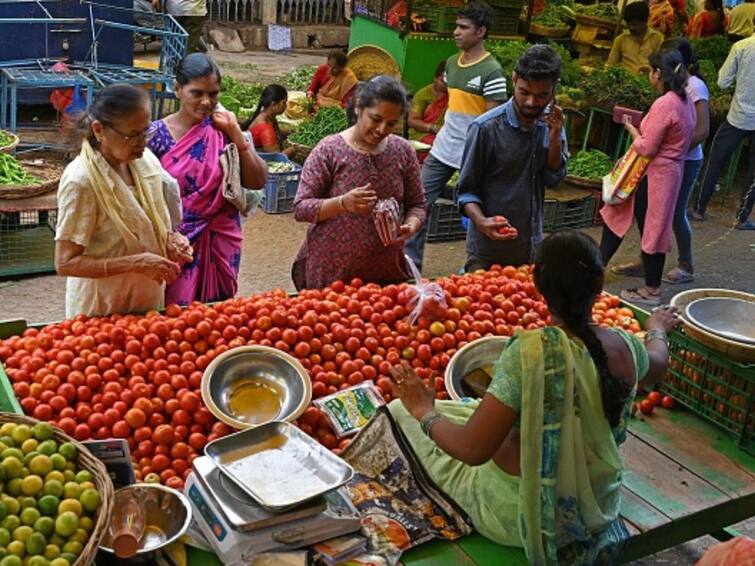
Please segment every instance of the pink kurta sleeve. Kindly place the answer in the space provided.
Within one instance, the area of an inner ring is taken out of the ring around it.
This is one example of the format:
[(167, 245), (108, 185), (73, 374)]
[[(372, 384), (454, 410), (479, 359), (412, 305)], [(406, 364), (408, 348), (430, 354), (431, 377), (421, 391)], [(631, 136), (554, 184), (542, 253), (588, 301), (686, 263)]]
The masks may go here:
[(648, 113), (642, 121), (640, 130), (642, 134), (634, 140), (633, 146), (639, 155), (646, 157), (654, 157), (657, 153), (665, 137), (674, 115), (673, 109), (665, 95), (655, 101)]
[(420, 167), (414, 150), (409, 144), (405, 144), (407, 149), (405, 156), (407, 163), (404, 178), (404, 201), (405, 217), (414, 216), (424, 224), (427, 214), (427, 204), (425, 195), (420, 176)]
[(319, 143), (305, 161), (293, 207), (295, 220), (300, 222), (317, 223), (319, 214), (323, 199), (330, 197), (333, 178), (331, 167), (331, 148), (326, 139)]

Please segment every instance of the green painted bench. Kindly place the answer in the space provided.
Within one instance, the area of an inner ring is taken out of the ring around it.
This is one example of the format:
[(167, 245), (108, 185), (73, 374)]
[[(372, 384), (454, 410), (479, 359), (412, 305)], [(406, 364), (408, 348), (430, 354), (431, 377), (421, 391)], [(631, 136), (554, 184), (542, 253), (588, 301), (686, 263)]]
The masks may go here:
[[(633, 418), (630, 427), (630, 433), (622, 449), (626, 466), (623, 491), (622, 516), (632, 537), (621, 557), (625, 563), (677, 545), (708, 533), (722, 540), (731, 536), (727, 527), (755, 515), (755, 458), (740, 450), (732, 438), (691, 413), (681, 409), (672, 411), (658, 409), (649, 417)], [(522, 549), (501, 546), (475, 534), (454, 542), (434, 541), (411, 550), (401, 558), (404, 566), (457, 565), (527, 565)], [(220, 564), (215, 557), (191, 548), (190, 561), (191, 566)]]

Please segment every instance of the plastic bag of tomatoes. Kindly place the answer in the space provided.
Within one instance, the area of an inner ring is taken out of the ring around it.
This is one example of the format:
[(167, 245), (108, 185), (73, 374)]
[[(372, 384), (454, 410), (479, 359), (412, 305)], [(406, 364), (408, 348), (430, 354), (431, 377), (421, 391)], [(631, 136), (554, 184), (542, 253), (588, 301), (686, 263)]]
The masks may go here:
[(421, 316), (430, 320), (444, 320), (448, 309), (443, 288), (438, 284), (422, 279), (421, 274), (409, 256), (405, 256), (406, 261), (411, 275), (416, 283), (407, 287), (406, 292), (409, 296), (408, 306), (413, 309), (410, 313), (408, 322), (412, 326)]

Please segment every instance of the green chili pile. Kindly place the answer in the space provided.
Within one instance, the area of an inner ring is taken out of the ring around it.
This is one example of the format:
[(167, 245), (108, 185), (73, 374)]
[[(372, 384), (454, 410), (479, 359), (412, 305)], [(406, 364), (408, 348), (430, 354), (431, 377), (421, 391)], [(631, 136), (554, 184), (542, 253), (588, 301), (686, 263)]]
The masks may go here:
[(597, 150), (585, 150), (579, 152), (569, 160), (568, 167), (568, 175), (591, 180), (600, 180), (613, 169), (614, 162), (610, 157), (601, 151)]
[(296, 132), (289, 137), (289, 141), (295, 143), (308, 147), (314, 147), (319, 141), (328, 136), (345, 130), (348, 126), (346, 113), (343, 109), (335, 107), (326, 107), (320, 109), (313, 118), (304, 121)]
[(601, 19), (613, 21), (617, 21), (619, 17), (619, 13), (615, 4), (611, 2), (597, 2), (599, 3), (589, 5), (579, 4), (576, 7), (576, 13), (580, 15)]
[(14, 157), (8, 154), (0, 153), (0, 185), (33, 185), (39, 183), (40, 179), (28, 173)]

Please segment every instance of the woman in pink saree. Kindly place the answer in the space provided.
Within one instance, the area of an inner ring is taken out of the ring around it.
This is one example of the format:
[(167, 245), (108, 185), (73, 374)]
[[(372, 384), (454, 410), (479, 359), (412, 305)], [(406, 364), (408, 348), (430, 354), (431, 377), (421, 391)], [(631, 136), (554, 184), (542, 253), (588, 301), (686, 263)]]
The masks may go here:
[(244, 187), (259, 188), (266, 182), (266, 167), (244, 136), (233, 114), (217, 108), (221, 79), (219, 68), (206, 54), (194, 53), (184, 58), (176, 68), (175, 91), (180, 103), (179, 111), (153, 123), (149, 148), (159, 159), (164, 169), (177, 180), (180, 186), (183, 210), (183, 220), (177, 230), (188, 238), (194, 250), (194, 259), (183, 267), (179, 276), (166, 290), (165, 303), (187, 304), (196, 300), (203, 302), (223, 300), (235, 296), (241, 256), (242, 232), (240, 213), (223, 195), (222, 186), (223, 174), (219, 158), (228, 143), (234, 143), (239, 147), (241, 182)]

